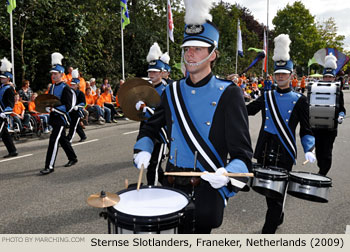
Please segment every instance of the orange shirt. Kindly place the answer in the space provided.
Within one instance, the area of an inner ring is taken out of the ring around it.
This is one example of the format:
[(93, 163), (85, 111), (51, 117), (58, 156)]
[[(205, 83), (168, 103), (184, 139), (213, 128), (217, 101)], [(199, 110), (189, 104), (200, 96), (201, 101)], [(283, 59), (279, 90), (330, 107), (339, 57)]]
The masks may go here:
[(257, 86), (258, 88), (257, 83), (253, 82), (255, 83), (252, 83), (252, 88), (257, 88)]
[(300, 86), (301, 88), (305, 88), (306, 84), (305, 82), (305, 78), (302, 78)]
[(292, 82), (292, 87), (297, 87), (298, 83), (298, 80), (297, 79), (293, 79)]
[(70, 86), (71, 86), (72, 77), (71, 73), (69, 73), (66, 75), (67, 81), (66, 83)]
[(94, 105), (95, 103), (95, 101), (94, 96), (90, 94), (91, 95), (85, 95), (86, 103), (88, 105)]
[(25, 107), (22, 102), (18, 101), (17, 104), (16, 102), (13, 108), (13, 112), (19, 115), (21, 115), (24, 110), (25, 112)]
[(84, 78), (80, 77), (79, 78), (80, 82), (79, 87), (80, 91), (82, 91), (85, 95), (86, 89), (86, 83)]
[(28, 108), (29, 112), (33, 112), (32, 111), (34, 112), (36, 107), (35, 104), (35, 103), (36, 102), (32, 101), (30, 103), (29, 101)]
[(110, 93), (105, 93), (105, 91), (102, 95), (101, 93), (101, 97), (103, 97), (105, 103), (112, 103), (112, 97)]
[(95, 104), (101, 107), (102, 109), (104, 106), (104, 98), (102, 96), (98, 97), (96, 96), (98, 95), (94, 96), (95, 102)]

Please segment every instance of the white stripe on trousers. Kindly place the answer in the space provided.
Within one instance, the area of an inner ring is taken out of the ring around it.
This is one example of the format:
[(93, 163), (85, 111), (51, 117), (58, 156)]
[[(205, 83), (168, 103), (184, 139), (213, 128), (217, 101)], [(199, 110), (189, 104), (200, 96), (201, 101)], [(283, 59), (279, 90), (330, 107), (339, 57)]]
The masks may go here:
[(5, 124), (5, 121), (3, 121), (2, 125), (1, 123), (0, 132), (0, 136), (1, 134), (1, 133)]
[(62, 133), (62, 130), (64, 130), (64, 126), (61, 126), (61, 128), (58, 135), (57, 135), (54, 146), (50, 162), (49, 168), (52, 169), (53, 169), (53, 165), (54, 165), (57, 154), (59, 141), (60, 138)]
[(162, 158), (164, 151), (165, 144), (161, 144), (161, 146), (159, 152), (158, 160), (155, 171), (155, 178), (154, 185), (157, 186), (158, 182), (158, 172), (161, 161), (162, 163)]
[(74, 129), (71, 139), (69, 140), (70, 142), (71, 144), (73, 140), (76, 133), (76, 130), (80, 121), (80, 117), (79, 117), (74, 128)]

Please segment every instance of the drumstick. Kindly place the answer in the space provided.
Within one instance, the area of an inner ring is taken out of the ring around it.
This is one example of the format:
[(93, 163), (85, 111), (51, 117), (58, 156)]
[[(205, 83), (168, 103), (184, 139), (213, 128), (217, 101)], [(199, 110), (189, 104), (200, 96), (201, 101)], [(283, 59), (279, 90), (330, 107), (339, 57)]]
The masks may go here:
[(128, 189), (128, 179), (125, 179), (125, 189)]
[[(165, 172), (164, 175), (177, 176), (200, 176), (206, 174), (205, 172)], [(230, 177), (252, 177), (255, 175), (252, 173), (223, 173), (222, 175)], [(216, 173), (212, 173), (210, 174), (214, 174)]]
[(305, 165), (310, 161), (308, 160), (307, 160), (303, 162), (303, 165)]
[(144, 167), (143, 163), (141, 166), (141, 167), (138, 180), (137, 186), (137, 190), (138, 192), (141, 184), (141, 182), (143, 173)]

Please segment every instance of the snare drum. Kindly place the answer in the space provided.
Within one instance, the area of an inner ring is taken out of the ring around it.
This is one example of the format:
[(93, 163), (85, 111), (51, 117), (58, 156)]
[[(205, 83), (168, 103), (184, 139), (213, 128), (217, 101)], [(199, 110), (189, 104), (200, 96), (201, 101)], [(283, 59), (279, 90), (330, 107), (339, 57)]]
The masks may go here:
[[(135, 187), (118, 192), (121, 201), (112, 207), (107, 208), (108, 216), (108, 227), (109, 233), (130, 234), (176, 234), (185, 217), (185, 209), (190, 201), (187, 195), (180, 191), (172, 188), (151, 186), (146, 187), (141, 187), (138, 192)], [(112, 231), (110, 226), (112, 223)]]
[(305, 172), (290, 172), (289, 183), (287, 193), (298, 198), (299, 198), (315, 202), (328, 203), (328, 198), (329, 189), (332, 185), (332, 181), (331, 178), (317, 174)]
[(255, 168), (253, 172), (254, 172), (254, 177), (252, 182), (252, 186), (253, 190), (265, 196), (272, 198), (283, 198), (288, 180), (288, 174), (286, 170), (281, 168), (273, 167), (269, 167), (265, 168)]

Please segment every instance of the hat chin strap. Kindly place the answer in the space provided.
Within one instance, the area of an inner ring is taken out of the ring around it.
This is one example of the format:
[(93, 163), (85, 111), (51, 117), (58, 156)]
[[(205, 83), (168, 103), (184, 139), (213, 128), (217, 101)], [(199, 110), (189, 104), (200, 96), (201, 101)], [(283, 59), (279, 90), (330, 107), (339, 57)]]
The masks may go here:
[(198, 66), (202, 64), (208, 60), (212, 55), (215, 51), (217, 47), (215, 44), (214, 47), (210, 54), (207, 57), (200, 61), (196, 63), (190, 63), (185, 59), (184, 54), (184, 49), (182, 49), (182, 59), (185, 64), (191, 66)]

